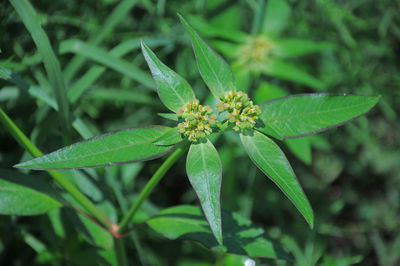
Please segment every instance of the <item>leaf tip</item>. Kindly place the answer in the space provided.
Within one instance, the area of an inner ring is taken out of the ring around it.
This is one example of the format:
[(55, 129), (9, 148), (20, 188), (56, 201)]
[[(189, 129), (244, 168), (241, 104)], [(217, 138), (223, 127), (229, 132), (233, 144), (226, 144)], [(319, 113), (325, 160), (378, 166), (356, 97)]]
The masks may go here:
[(220, 246), (223, 246), (223, 241), (222, 232), (221, 234), (215, 235), (215, 237), (217, 241)]
[(191, 26), (189, 24), (185, 19), (180, 13), (177, 13), (177, 15), (179, 18), (181, 22), (187, 30), (189, 30)]
[(311, 208), (311, 212), (309, 217), (305, 217), (304, 215), (304, 217), (306, 220), (311, 230), (315, 229), (314, 228), (314, 214), (312, 209)]
[(176, 13), (178, 17), (180, 20), (184, 20), (183, 16), (178, 12)]
[(17, 168), (21, 169), (21, 168), (23, 169), (30, 168), (26, 165), (29, 165), (28, 163), (30, 162), (28, 161), (26, 162), (24, 162), (13, 165), (13, 168)]
[(142, 53), (145, 57), (147, 60), (146, 55), (149, 53), (146, 51), (148, 48), (144, 41), (143, 40), (143, 39), (140, 40), (140, 44), (142, 52)]

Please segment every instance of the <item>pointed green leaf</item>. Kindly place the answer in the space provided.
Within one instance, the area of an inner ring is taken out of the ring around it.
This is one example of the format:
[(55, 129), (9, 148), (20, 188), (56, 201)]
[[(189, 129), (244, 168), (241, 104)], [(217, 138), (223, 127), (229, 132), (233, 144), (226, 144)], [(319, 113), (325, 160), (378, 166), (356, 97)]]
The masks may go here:
[(207, 138), (207, 142), (203, 143), (193, 144), (191, 145), (187, 156), (186, 169), (189, 180), (199, 199), (203, 210), (212, 231), (219, 244), (222, 244), (221, 214), (220, 205), (220, 195), (222, 175), (222, 165), (218, 153), (212, 143)]
[(142, 42), (142, 52), (145, 58), (150, 69), (156, 84), (157, 84), (157, 88), (158, 94), (160, 98), (164, 105), (172, 111), (176, 112), (191, 100), (195, 100), (195, 95), (191, 87), (187, 81), (160, 61), (156, 56), (151, 50), (151, 49)]
[(367, 96), (316, 94), (300, 94), (272, 100), (259, 105), (263, 113), (259, 116), (264, 121), (265, 127), (259, 130), (265, 133), (282, 138), (291, 138), (304, 136), (314, 134), (325, 130), (332, 127), (341, 125), (366, 113), (379, 101), (380, 96)]
[(34, 177), (28, 176), (14, 171), (4, 170), (0, 170), (0, 214), (5, 215), (37, 215), (45, 213), (51, 210), (63, 206), (60, 202), (53, 197), (54, 192), (49, 185)]
[(284, 79), (308, 86), (317, 89), (322, 89), (325, 85), (320, 81), (306, 72), (295, 66), (287, 62), (275, 59), (269, 59), (265, 64), (261, 66), (261, 70), (264, 74)]
[(51, 153), (17, 165), (15, 167), (40, 170), (57, 169), (70, 169), (77, 168), (100, 167), (132, 162), (150, 160), (160, 157), (169, 151), (171, 147), (153, 145), (153, 142), (170, 129), (169, 127), (157, 126), (149, 126), (147, 127), (125, 129), (95, 137), (66, 147)]
[(273, 52), (278, 56), (284, 58), (288, 58), (295, 57), (311, 53), (333, 50), (335, 48), (334, 44), (327, 42), (316, 42), (308, 40), (292, 39), (284, 39), (276, 41), (276, 46)]
[(259, 257), (281, 259), (287, 259), (288, 255), (283, 250), (283, 249), (270, 239), (265, 233), (263, 229), (254, 225), (250, 221), (236, 213), (222, 211), (222, 216), (224, 245), (222, 248), (216, 241), (207, 225), (207, 222), (202, 213), (200, 208), (193, 206), (182, 205), (169, 208), (164, 210), (156, 216), (147, 221), (147, 224), (154, 230), (170, 239), (186, 239), (200, 242), (208, 248), (221, 250), (230, 253), (255, 257)]
[(181, 134), (179, 133), (178, 128), (175, 127), (170, 129), (161, 136), (156, 140), (153, 143), (153, 144), (163, 146), (168, 146), (176, 144), (182, 141), (183, 139)]
[(263, 20), (261, 32), (268, 35), (277, 37), (280, 34), (287, 24), (291, 9), (286, 0), (268, 0), (267, 4), (265, 8), (264, 20)]
[(246, 135), (240, 134), (241, 141), (246, 151), (251, 159), (261, 171), (271, 179), (284, 193), (292, 202), (304, 217), (312, 229), (314, 220), (312, 209), (291, 167), (284, 154), (277, 145), (270, 138), (255, 130), (252, 135)]
[(192, 42), (194, 53), (195, 53), (199, 71), (204, 81), (214, 96), (218, 99), (222, 93), (227, 91), (236, 90), (236, 82), (232, 72), (230, 68), (224, 60), (206, 44), (194, 29), (187, 23), (183, 17), (179, 15), (182, 23), (185, 27), (189, 34)]

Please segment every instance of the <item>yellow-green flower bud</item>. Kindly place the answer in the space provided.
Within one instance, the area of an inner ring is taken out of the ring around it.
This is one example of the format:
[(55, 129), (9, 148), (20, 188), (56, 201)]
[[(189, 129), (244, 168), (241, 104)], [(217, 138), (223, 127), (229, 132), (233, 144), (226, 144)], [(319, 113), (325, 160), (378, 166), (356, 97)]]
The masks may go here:
[(208, 135), (212, 133), (211, 125), (215, 124), (217, 116), (213, 113), (212, 109), (208, 106), (204, 106), (200, 105), (198, 100), (191, 100), (181, 108), (177, 112), (178, 119), (181, 121), (178, 125), (178, 129), (180, 133), (187, 137), (189, 141), (193, 142), (197, 142), (203, 139)]
[(255, 125), (258, 118), (258, 116), (261, 112), (260, 108), (251, 101), (246, 94), (240, 91), (238, 92), (231, 91), (223, 93), (220, 97), (220, 101), (216, 105), (218, 112), (228, 112), (226, 116), (229, 125), (233, 126), (232, 128), (236, 131), (240, 131), (252, 129)]

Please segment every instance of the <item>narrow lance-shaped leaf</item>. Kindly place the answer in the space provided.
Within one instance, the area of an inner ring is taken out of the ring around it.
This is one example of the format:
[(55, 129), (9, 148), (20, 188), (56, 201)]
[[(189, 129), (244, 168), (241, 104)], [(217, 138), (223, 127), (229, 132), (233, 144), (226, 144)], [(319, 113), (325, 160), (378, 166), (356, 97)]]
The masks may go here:
[(204, 143), (192, 144), (188, 153), (186, 165), (187, 174), (191, 184), (195, 191), (200, 201), (203, 210), (212, 231), (218, 243), (222, 245), (221, 213), (220, 206), (220, 195), (222, 175), (222, 165), (218, 153), (212, 143), (208, 140)]
[(142, 84), (147, 87), (151, 88), (155, 87), (150, 75), (146, 73), (139, 68), (133, 64), (125, 60), (121, 59), (114, 55), (110, 52), (104, 50), (94, 45), (78, 40), (71, 39), (60, 42), (59, 51), (61, 54), (66, 53), (75, 53), (88, 58), (113, 69)]
[(230, 68), (224, 60), (206, 44), (194, 29), (187, 23), (183, 17), (179, 15), (182, 22), (189, 34), (191, 39), (199, 70), (202, 78), (214, 96), (218, 99), (222, 93), (233, 90), (232, 91), (236, 90), (236, 82), (232, 72)]
[(15, 167), (41, 170), (50, 169), (67, 169), (97, 167), (101, 167), (118, 164), (149, 160), (157, 158), (163, 155), (169, 151), (171, 147), (165, 146), (157, 146), (152, 143), (171, 128), (160, 126), (149, 126), (147, 127), (125, 129), (95, 137), (63, 148), (51, 153), (17, 165)]
[(152, 51), (142, 41), (142, 52), (152, 73), (154, 79), (157, 85), (157, 91), (160, 98), (164, 105), (172, 111), (176, 112), (191, 100), (195, 100), (195, 95), (191, 87), (187, 81), (160, 61)]
[(260, 104), (262, 112), (260, 117), (266, 126), (259, 130), (276, 138), (292, 138), (315, 134), (331, 127), (340, 125), (345, 123), (364, 114), (372, 108), (379, 100), (380, 96), (367, 96), (316, 94), (300, 94), (276, 99)]
[(61, 71), (60, 63), (55, 55), (50, 43), (49, 39), (42, 27), (39, 16), (28, 0), (11, 0), (10, 2), (13, 6), (30, 34), (35, 44), (42, 59), (52, 88), (56, 99), (65, 141), (69, 142), (71, 123), (71, 116), (64, 80)]
[(170, 239), (186, 239), (200, 242), (206, 247), (214, 250), (216, 249), (230, 253), (255, 257), (259, 257), (281, 259), (286, 259), (289, 257), (278, 244), (272, 241), (266, 234), (263, 229), (254, 225), (250, 221), (236, 213), (222, 211), (222, 224), (224, 229), (223, 233), (224, 243), (221, 247), (213, 237), (212, 233), (207, 226), (207, 222), (202, 213), (199, 207), (182, 205), (169, 208), (162, 211), (156, 216), (148, 220), (147, 223), (152, 229)]
[(59, 201), (52, 197), (52, 194), (55, 193), (46, 183), (42, 182), (36, 178), (19, 173), (15, 171), (4, 170), (0, 170), (0, 214), (5, 215), (36, 215), (45, 213), (55, 208), (61, 207), (62, 205)]
[(311, 228), (313, 227), (314, 218), (312, 209), (299, 183), (298, 182), (292, 169), (284, 154), (277, 145), (270, 138), (255, 130), (252, 135), (246, 135), (240, 134), (241, 141), (246, 151), (251, 159), (256, 165), (266, 175), (278, 186), (293, 203), (307, 221)]

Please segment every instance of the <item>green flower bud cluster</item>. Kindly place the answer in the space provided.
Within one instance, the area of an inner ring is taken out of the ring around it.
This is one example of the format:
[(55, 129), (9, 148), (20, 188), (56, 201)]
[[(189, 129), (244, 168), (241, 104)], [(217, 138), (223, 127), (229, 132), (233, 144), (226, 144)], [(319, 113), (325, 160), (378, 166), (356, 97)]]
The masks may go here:
[(180, 133), (188, 137), (189, 141), (193, 142), (197, 142), (203, 139), (212, 132), (211, 125), (215, 124), (217, 116), (213, 113), (212, 109), (208, 106), (204, 106), (200, 105), (198, 100), (192, 100), (183, 107), (179, 109), (177, 113), (178, 117), (182, 122), (178, 124), (178, 128)]
[(229, 125), (232, 125), (234, 130), (238, 132), (247, 130), (252, 129), (255, 125), (259, 115), (261, 112), (260, 108), (251, 101), (246, 94), (240, 91), (238, 92), (230, 91), (224, 93), (220, 96), (220, 100), (216, 106), (217, 110), (221, 113), (226, 111), (227, 112), (226, 118)]
[(271, 56), (275, 48), (275, 44), (266, 36), (261, 35), (259, 36), (250, 38), (240, 47), (238, 55), (238, 60), (239, 64), (244, 65), (251, 69), (255, 71), (259, 71), (262, 66)]

